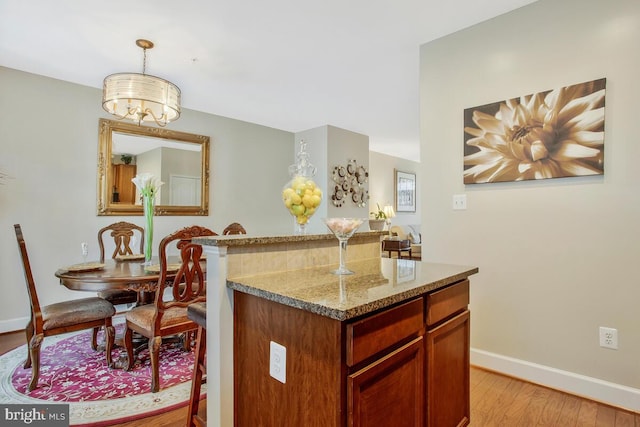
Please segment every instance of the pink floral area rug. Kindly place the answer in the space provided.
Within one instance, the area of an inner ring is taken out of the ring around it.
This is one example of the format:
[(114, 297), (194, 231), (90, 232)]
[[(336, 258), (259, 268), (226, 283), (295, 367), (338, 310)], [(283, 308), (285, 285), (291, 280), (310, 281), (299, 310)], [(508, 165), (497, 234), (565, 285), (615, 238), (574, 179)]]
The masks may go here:
[[(0, 357), (0, 403), (23, 403), (28, 404), (61, 403), (70, 405), (70, 424), (74, 426), (107, 426), (137, 419), (185, 406), (189, 400), (194, 357), (193, 352), (184, 352), (179, 344), (164, 343), (160, 355), (160, 382), (161, 390), (157, 393), (150, 393), (151, 371), (148, 350), (144, 349), (137, 356), (136, 364), (131, 371), (107, 368), (104, 352), (95, 352), (90, 348), (91, 331), (45, 338), (41, 352), (41, 363), (38, 387), (30, 393), (27, 389), (31, 376), (31, 369), (22, 369), (27, 351), (26, 344)], [(112, 353), (115, 359), (123, 350), (118, 348)], [(203, 384), (202, 398), (207, 394)], [(118, 332), (122, 333), (122, 325), (118, 325)]]

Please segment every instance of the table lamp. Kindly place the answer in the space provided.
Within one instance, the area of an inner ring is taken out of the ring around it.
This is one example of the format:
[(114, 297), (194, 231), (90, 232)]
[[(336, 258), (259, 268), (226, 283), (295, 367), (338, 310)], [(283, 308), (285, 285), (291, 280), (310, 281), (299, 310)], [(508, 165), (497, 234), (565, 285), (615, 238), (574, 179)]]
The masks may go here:
[(389, 235), (391, 235), (390, 226), (391, 222), (391, 218), (395, 217), (395, 213), (394, 209), (392, 205), (385, 205), (383, 209), (383, 213), (384, 212), (386, 217), (386, 221), (385, 221), (387, 225), (389, 233)]

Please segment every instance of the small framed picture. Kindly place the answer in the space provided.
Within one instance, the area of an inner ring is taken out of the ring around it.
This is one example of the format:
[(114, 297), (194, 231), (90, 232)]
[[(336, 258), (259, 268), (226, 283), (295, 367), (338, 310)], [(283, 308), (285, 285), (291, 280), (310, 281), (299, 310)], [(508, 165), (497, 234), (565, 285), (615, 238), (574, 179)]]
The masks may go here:
[(395, 170), (395, 190), (396, 212), (416, 212), (416, 177), (415, 173), (404, 172)]

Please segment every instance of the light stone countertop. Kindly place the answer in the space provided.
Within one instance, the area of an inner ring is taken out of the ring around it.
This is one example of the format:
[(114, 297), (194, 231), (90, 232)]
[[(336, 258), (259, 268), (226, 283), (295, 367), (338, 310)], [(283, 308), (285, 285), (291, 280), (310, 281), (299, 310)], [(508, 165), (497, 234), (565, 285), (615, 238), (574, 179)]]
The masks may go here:
[(347, 263), (347, 268), (356, 272), (352, 275), (339, 276), (330, 272), (338, 266), (311, 268), (241, 277), (230, 277), (226, 280), (228, 288), (341, 321), (348, 320), (437, 289), (462, 280), (479, 271), (477, 267), (433, 263), (400, 259), (388, 259), (387, 258)]

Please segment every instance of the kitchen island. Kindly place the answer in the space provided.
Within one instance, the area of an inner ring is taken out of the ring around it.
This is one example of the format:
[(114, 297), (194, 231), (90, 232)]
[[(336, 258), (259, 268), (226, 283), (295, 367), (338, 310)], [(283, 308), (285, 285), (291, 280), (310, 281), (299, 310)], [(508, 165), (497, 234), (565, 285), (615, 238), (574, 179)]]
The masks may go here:
[(288, 236), (258, 238), (222, 236), (200, 239), (207, 253), (208, 289), (208, 380), (207, 392), (209, 425), (317, 426), (376, 425), (466, 425), (469, 417), (469, 276), (477, 272), (478, 268), (381, 258), (380, 253), (381, 232), (356, 233), (349, 241), (347, 265), (356, 274), (338, 277), (330, 272), (338, 263), (338, 242), (332, 235)]

